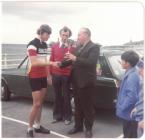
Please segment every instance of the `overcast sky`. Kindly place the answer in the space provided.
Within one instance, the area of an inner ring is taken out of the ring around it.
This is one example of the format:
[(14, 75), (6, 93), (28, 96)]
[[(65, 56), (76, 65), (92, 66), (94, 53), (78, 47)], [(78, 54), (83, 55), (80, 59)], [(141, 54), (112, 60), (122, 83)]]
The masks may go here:
[(131, 40), (135, 41), (144, 39), (144, 29), (143, 8), (141, 4), (136, 2), (56, 2), (3, 2), (2, 9), (2, 27), (3, 31), (2, 36), (2, 43), (27, 43), (35, 37), (37, 28), (42, 24), (49, 24), (52, 28), (52, 34), (48, 42), (53, 41), (57, 41), (59, 35), (59, 31), (63, 26), (67, 26), (71, 28), (73, 34), (71, 38), (76, 40), (78, 31), (82, 27), (87, 27), (91, 29), (92, 35), (92, 40), (103, 45), (112, 45), (123, 44)]

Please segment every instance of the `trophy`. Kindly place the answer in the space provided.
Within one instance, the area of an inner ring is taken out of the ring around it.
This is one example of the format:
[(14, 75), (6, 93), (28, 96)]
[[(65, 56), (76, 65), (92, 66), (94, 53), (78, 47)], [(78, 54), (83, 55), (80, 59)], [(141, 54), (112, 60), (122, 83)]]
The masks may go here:
[[(71, 60), (69, 60), (65, 58), (57, 65), (61, 68), (63, 68), (69, 66), (71, 64)], [(73, 40), (70, 39), (69, 38), (65, 44), (66, 47), (67, 45), (67, 53), (65, 54), (69, 54), (70, 52), (71, 47), (76, 44), (75, 43)]]

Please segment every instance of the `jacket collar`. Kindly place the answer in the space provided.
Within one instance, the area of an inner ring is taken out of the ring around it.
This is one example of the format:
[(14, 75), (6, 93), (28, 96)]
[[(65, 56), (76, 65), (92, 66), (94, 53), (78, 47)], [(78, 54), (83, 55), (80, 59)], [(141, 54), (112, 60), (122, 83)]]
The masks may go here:
[(125, 74), (122, 79), (122, 81), (120, 87), (120, 91), (119, 92), (123, 91), (122, 90), (122, 86), (123, 88), (124, 82), (123, 83), (124, 79), (126, 79), (128, 75), (136, 70), (136, 67), (132, 67), (132, 68), (125, 72)]
[(78, 56), (83, 52), (89, 48), (91, 47), (89, 47), (91, 43), (91, 41), (90, 41), (85, 44), (86, 45), (80, 46), (82, 45), (78, 46), (78, 50), (77, 55)]
[(125, 72), (124, 79), (126, 77), (131, 73), (135, 71), (136, 71), (136, 66), (133, 67)]

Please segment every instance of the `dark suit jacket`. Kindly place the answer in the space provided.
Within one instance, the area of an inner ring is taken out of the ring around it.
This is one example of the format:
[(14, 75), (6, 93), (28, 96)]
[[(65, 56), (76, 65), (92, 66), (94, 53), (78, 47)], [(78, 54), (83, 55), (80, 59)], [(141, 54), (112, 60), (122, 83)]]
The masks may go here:
[(88, 87), (95, 86), (96, 82), (96, 66), (98, 59), (100, 50), (99, 46), (98, 46), (91, 41), (89, 41), (83, 48), (80, 46), (77, 47), (75, 53), (74, 53), (77, 58), (75, 62), (73, 64), (71, 76), (72, 76), (72, 81), (74, 85), (75, 86), (79, 88), (83, 88)]

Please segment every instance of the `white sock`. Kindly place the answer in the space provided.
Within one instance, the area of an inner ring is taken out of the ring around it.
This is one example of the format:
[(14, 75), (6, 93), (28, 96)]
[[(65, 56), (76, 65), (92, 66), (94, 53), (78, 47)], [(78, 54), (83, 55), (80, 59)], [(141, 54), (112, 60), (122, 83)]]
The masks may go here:
[(33, 126), (34, 128), (39, 129), (40, 127), (40, 123), (36, 123), (35, 121), (35, 124)]
[(28, 129), (28, 131), (33, 130), (33, 127), (28, 127), (27, 131)]

